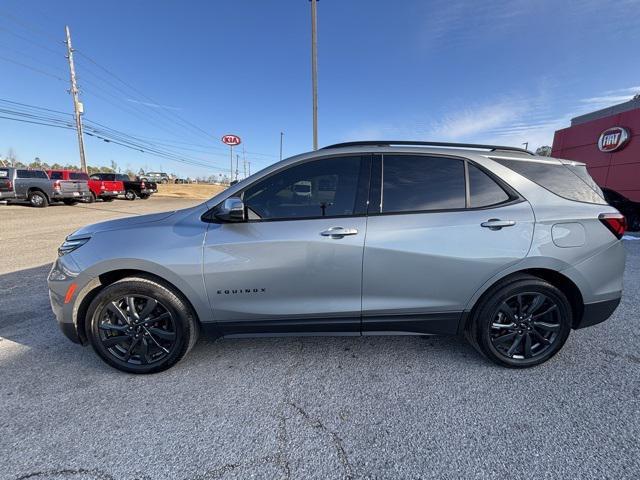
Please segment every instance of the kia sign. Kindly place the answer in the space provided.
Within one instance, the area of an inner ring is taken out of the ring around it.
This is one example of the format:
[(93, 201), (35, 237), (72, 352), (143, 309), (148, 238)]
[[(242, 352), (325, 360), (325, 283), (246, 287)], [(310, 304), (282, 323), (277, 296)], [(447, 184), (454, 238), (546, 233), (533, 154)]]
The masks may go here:
[(629, 139), (629, 133), (627, 129), (620, 127), (612, 127), (602, 132), (599, 137), (598, 142), (598, 147), (600, 151), (607, 153), (613, 152), (622, 148), (623, 148)]
[(237, 135), (227, 134), (229, 135), (225, 135), (221, 138), (222, 142), (230, 146), (235, 146), (241, 144), (241, 139)]

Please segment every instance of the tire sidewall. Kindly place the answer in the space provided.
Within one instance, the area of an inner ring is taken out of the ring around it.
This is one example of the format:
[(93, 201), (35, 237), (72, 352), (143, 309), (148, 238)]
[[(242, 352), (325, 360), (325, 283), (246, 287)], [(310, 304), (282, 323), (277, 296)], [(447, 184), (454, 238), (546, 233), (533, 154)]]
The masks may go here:
[[(481, 350), (488, 358), (497, 363), (508, 367), (523, 368), (534, 366), (546, 362), (561, 350), (570, 333), (573, 317), (571, 306), (563, 293), (552, 285), (542, 280), (525, 280), (502, 287), (488, 298), (478, 310), (475, 320), (476, 339)], [(527, 359), (509, 359), (499, 352), (492, 343), (490, 338), (491, 324), (498, 307), (502, 302), (519, 293), (526, 293), (524, 292), (539, 293), (546, 295), (558, 305), (561, 327), (555, 345), (542, 355)]]
[[(38, 191), (34, 191), (29, 194), (29, 201), (31, 205), (32, 206), (36, 208), (42, 208), (47, 206), (47, 199), (45, 195), (41, 192)], [(41, 199), (40, 203), (34, 203), (34, 199), (37, 199), (35, 198), (39, 198)]]
[[(87, 336), (95, 352), (108, 364), (122, 371), (133, 373), (155, 373), (168, 369), (176, 363), (186, 354), (190, 347), (192, 335), (196, 334), (193, 323), (194, 319), (189, 307), (178, 297), (164, 286), (145, 279), (136, 280), (122, 280), (106, 287), (94, 298), (87, 311)], [(177, 341), (169, 355), (159, 362), (148, 365), (141, 365), (131, 364), (116, 358), (103, 346), (99, 336), (99, 323), (101, 319), (103, 309), (108, 303), (126, 295), (142, 295), (156, 299), (165, 306), (173, 318), (177, 337)]]
[(132, 190), (128, 190), (125, 194), (125, 198), (130, 201), (131, 201), (135, 200), (136, 196), (135, 192)]

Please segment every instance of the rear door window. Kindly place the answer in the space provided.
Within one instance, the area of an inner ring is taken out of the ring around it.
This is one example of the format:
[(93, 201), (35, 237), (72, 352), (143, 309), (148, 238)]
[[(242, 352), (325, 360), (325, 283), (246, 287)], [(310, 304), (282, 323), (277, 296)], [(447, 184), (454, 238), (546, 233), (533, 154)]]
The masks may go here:
[(468, 163), (469, 189), (470, 207), (475, 208), (485, 207), (499, 204), (510, 200), (510, 196), (491, 178), (485, 173), (473, 164)]
[(590, 177), (586, 171), (577, 172), (563, 164), (522, 160), (514, 160), (498, 158), (492, 158), (497, 162), (523, 176), (555, 194), (566, 199), (587, 203), (606, 204), (601, 191), (592, 179), (588, 183), (585, 176)]
[(29, 170), (19, 169), (17, 171), (17, 178), (25, 179), (28, 178), (33, 178), (33, 172)]
[(459, 209), (464, 209), (466, 204), (465, 193), (465, 185), (464, 164), (463, 160), (443, 157), (432, 157), (424, 155), (391, 155), (383, 155), (382, 174), (382, 213), (394, 213)]
[(63, 175), (62, 172), (55, 172), (55, 171), (50, 173), (50, 179), (55, 180), (61, 180), (63, 179)]
[(70, 172), (69, 177), (72, 180), (88, 180), (89, 178), (87, 174), (82, 172)]

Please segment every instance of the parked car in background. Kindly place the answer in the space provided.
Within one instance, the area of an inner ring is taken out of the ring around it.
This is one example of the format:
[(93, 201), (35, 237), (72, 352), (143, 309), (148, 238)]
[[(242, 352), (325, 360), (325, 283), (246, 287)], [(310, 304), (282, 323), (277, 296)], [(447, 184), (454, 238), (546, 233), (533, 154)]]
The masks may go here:
[[(542, 364), (559, 352), (572, 331), (605, 321), (616, 310), (622, 295), (625, 249), (621, 241), (625, 228), (625, 217), (607, 203), (582, 163), (537, 156), (525, 150), (511, 147), (425, 142), (370, 141), (339, 144), (283, 160), (234, 185), (204, 203), (182, 210), (111, 220), (81, 228), (65, 239), (49, 276), (50, 302), (63, 332), (76, 343), (90, 344), (105, 362), (126, 372), (147, 373), (163, 370), (178, 362), (194, 345), (201, 329), (226, 337), (293, 335), (463, 334), (480, 353), (500, 365), (521, 368)], [(590, 344), (570, 351), (589, 354)], [(571, 365), (593, 359), (564, 359)]]
[(87, 182), (80, 179), (51, 179), (44, 170), (19, 169), (8, 167), (0, 167), (0, 200), (28, 200), (32, 206), (42, 208), (55, 201), (61, 201), (71, 206), (79, 201), (85, 201), (91, 197)]
[(105, 173), (96, 173), (91, 175), (91, 179), (97, 179), (105, 181), (120, 181), (124, 184), (125, 198), (128, 200), (135, 200), (136, 196), (142, 199), (148, 199), (152, 194), (157, 192), (157, 185), (155, 182), (142, 180), (131, 180), (129, 176), (125, 174)]
[(171, 178), (167, 173), (161, 172), (148, 172), (144, 174), (138, 175), (138, 179), (142, 181), (153, 181), (157, 183), (168, 184), (173, 182)]
[(175, 184), (186, 184), (190, 183), (187, 179), (177, 178), (174, 181)]
[(123, 182), (119, 181), (105, 181), (91, 177), (87, 173), (71, 170), (49, 170), (47, 172), (51, 178), (66, 180), (74, 178), (75, 179), (87, 181), (91, 194), (88, 200), (89, 204), (99, 199), (107, 202), (111, 201), (119, 195), (123, 195), (125, 194)]

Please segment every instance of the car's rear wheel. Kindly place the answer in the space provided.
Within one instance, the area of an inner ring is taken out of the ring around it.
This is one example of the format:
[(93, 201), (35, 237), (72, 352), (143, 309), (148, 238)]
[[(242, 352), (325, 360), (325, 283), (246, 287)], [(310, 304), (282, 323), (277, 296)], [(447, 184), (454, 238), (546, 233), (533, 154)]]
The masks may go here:
[(86, 200), (87, 203), (92, 203), (96, 202), (96, 196), (92, 191), (89, 196)]
[(191, 308), (179, 294), (168, 287), (152, 279), (141, 277), (119, 280), (101, 290), (89, 306), (87, 313), (87, 332), (91, 345), (98, 355), (108, 364), (122, 371), (133, 373), (154, 373), (168, 369), (184, 357), (196, 342), (199, 330), (195, 316)]
[(125, 194), (126, 201), (127, 200), (131, 201), (135, 200), (136, 196), (135, 192), (132, 190), (127, 190)]
[(43, 208), (48, 206), (48, 200), (46, 196), (43, 192), (37, 191), (33, 191), (28, 194), (28, 199), (31, 205), (32, 206), (38, 208)]
[(475, 348), (494, 362), (504, 366), (522, 368), (538, 365), (550, 359), (562, 348), (570, 333), (573, 316), (571, 306), (565, 295), (553, 285), (537, 277), (525, 275), (513, 278), (494, 288), (480, 300), (467, 327), (467, 337)]

